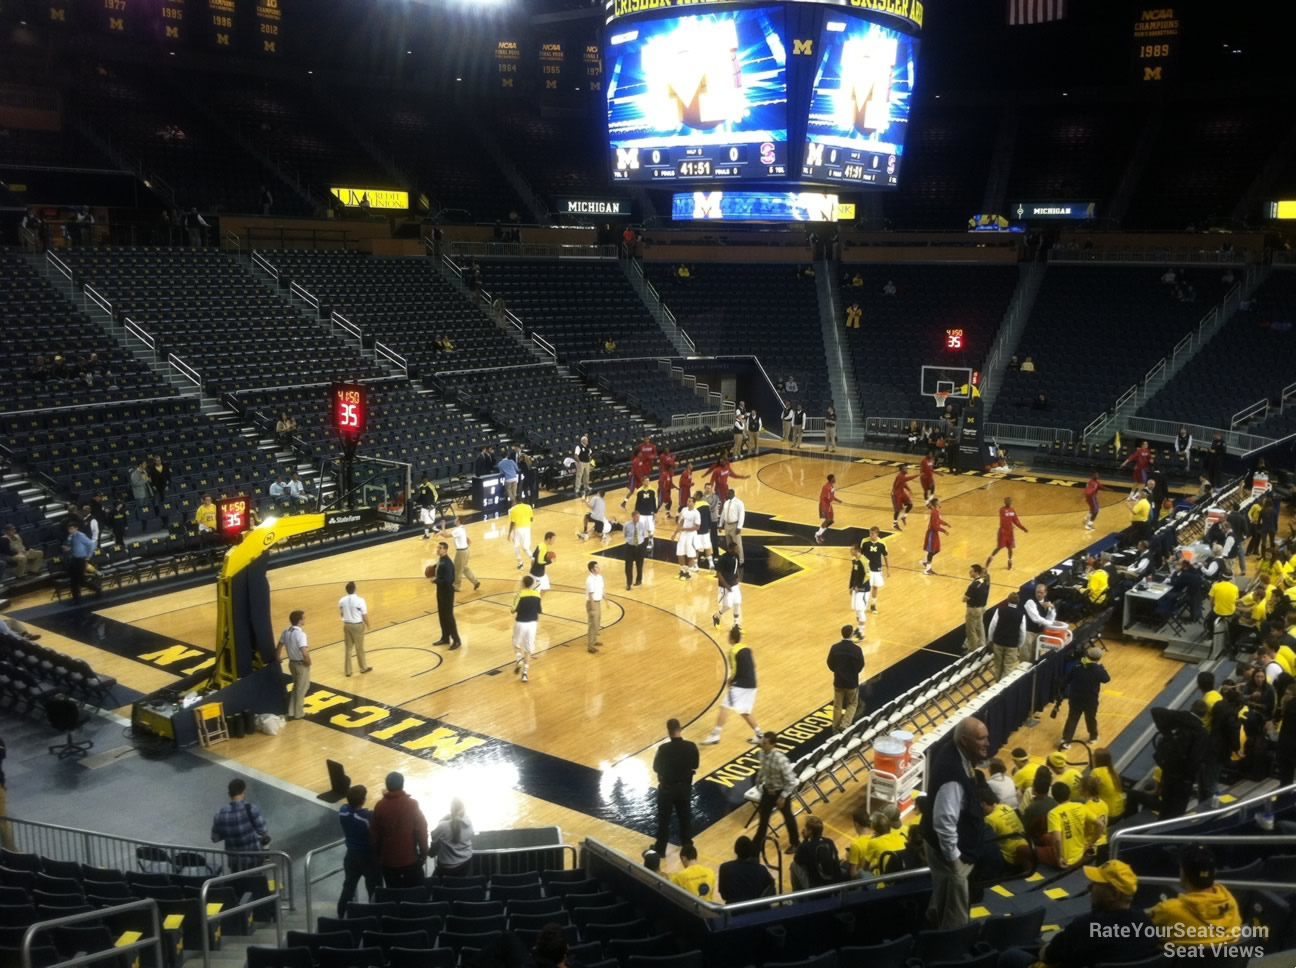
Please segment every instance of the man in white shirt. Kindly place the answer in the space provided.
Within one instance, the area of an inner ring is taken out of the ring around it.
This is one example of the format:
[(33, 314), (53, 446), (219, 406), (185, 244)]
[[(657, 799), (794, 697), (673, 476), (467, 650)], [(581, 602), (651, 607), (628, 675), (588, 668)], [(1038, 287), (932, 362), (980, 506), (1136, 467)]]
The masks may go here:
[(733, 429), (733, 454), (735, 458), (741, 455), (745, 443), (747, 427), (747, 415), (744, 408), (744, 404), (740, 402), (734, 414)]
[(352, 675), (352, 652), (354, 652), (361, 673), (371, 672), (371, 667), (367, 666), (365, 652), (365, 634), (369, 626), (367, 605), (364, 599), (356, 594), (356, 582), (349, 582), (345, 587), (345, 594), (339, 601), (339, 610), (343, 625), (344, 641), (344, 674), (348, 677)]
[(269, 493), (272, 498), (282, 498), (288, 494), (288, 486), (283, 479), (282, 473), (278, 473), (269, 488)]
[(453, 587), (456, 592), (459, 590), (461, 581), (465, 578), (472, 582), (474, 591), (478, 589), (481, 583), (472, 571), (469, 564), (470, 553), (469, 548), (471, 543), (465, 527), (456, 516), (448, 520), (452, 526), (448, 533), (454, 547), (454, 555), (455, 581)]
[(1036, 639), (1045, 630), (1046, 624), (1056, 620), (1056, 609), (1048, 600), (1048, 587), (1042, 582), (1036, 582), (1034, 596), (1026, 602), (1024, 609), (1026, 634), (1024, 661), (1033, 662), (1036, 656)]
[(781, 414), (781, 418), (783, 433), (783, 439), (788, 442), (791, 443), (793, 420), (795, 411), (790, 402), (785, 404)]
[(697, 571), (697, 553), (695, 544), (701, 516), (697, 510), (681, 500), (681, 508), (677, 518), (675, 533), (676, 555), (680, 568), (678, 576), (679, 580), (690, 580)]
[(736, 552), (740, 566), (745, 563), (743, 546), (741, 534), (745, 519), (745, 505), (732, 487), (729, 496), (722, 506), (721, 517), (723, 528), (723, 532), (729, 544), (735, 547)]
[(587, 621), (587, 652), (597, 653), (602, 644), (599, 638), (602, 604), (604, 596), (604, 579), (601, 573), (601, 567), (599, 561), (593, 560), (588, 563), (588, 574), (585, 582)]
[(591, 523), (594, 525), (594, 533), (600, 537), (604, 545), (609, 543), (612, 528), (607, 518), (605, 499), (599, 493), (593, 493), (584, 499), (589, 509), (584, 517), (582, 530), (577, 536), (579, 540), (588, 540), (588, 529)]
[(802, 446), (805, 430), (807, 425), (808, 413), (805, 409), (803, 404), (798, 403), (795, 408), (793, 414), (792, 439), (792, 447), (798, 449)]
[(288, 495), (295, 501), (303, 503), (308, 500), (305, 492), (304, 483), (300, 480), (297, 472), (293, 472), (287, 484)]
[(301, 610), (295, 610), (290, 613), (290, 625), (280, 636), (276, 656), (277, 662), (287, 658), (293, 686), (289, 719), (301, 719), (304, 715), (304, 697), (310, 686), (311, 676), (310, 668), (311, 664), (306, 634), (303, 629), (305, 612)]
[(746, 425), (746, 445), (749, 456), (759, 456), (759, 436), (763, 428), (762, 418), (757, 410), (753, 407), (747, 414)]
[(575, 481), (574, 486), (575, 496), (581, 497), (589, 493), (590, 471), (593, 461), (593, 456), (589, 444), (589, 439), (587, 435), (582, 435), (573, 452), (575, 463)]

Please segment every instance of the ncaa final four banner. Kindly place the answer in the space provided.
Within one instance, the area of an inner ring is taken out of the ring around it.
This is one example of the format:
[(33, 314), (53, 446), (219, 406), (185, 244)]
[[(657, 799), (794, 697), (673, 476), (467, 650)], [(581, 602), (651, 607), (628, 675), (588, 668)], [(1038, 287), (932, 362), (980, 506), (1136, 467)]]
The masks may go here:
[(568, 86), (566, 82), (566, 65), (567, 43), (560, 38), (550, 37), (539, 42), (537, 59), (539, 68), (538, 89), (545, 93), (556, 93), (565, 91)]
[(494, 87), (505, 92), (520, 93), (521, 86), (521, 77), (522, 43), (516, 35), (496, 39), (494, 46), (494, 70), (497, 81)]

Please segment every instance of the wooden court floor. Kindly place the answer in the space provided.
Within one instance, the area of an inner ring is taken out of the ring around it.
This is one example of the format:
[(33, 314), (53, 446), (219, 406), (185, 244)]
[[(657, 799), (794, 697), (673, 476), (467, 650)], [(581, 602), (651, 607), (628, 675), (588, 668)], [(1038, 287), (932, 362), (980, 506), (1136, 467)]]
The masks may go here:
[[(472, 566), (482, 584), (476, 592), (465, 582), (455, 608), (464, 647), (455, 653), (430, 645), (439, 633), (433, 587), (422, 575), (436, 544), (418, 536), (270, 570), (274, 625), (282, 628), (291, 609), (304, 608), (314, 667), (306, 721), (289, 723), (279, 736), (256, 735), (220, 748), (230, 759), (311, 791), (325, 789), (324, 758), (341, 760), (354, 780), (377, 790), (388, 770), (401, 769), (429, 817), (442, 815), (452, 797), (462, 797), (478, 829), (557, 824), (571, 843), (588, 835), (637, 855), (652, 840), (652, 754), (669, 716), (682, 720), (687, 737), (699, 742), (713, 724), (724, 681), (727, 626), (712, 629), (716, 582), (706, 573), (682, 583), (672, 562), (649, 561), (642, 586), (626, 592), (617, 532), (610, 548), (577, 540), (584, 506), (570, 498), (538, 509), (532, 535), (558, 534), (530, 682), (523, 686), (512, 673), (510, 604), (521, 574), (498, 521), (470, 524)], [(748, 509), (743, 630), (756, 655), (760, 686), (756, 715), (762, 727), (804, 737), (825, 728), (822, 712), (832, 698), (826, 652), (853, 615), (848, 605), (849, 542), (875, 524), (888, 533), (894, 457), (863, 451), (837, 455), (773, 452), (734, 465), (747, 479), (734, 481)], [(932, 577), (919, 569), (925, 518), (920, 501), (906, 528), (886, 537), (891, 573), (863, 643), (869, 677), (927, 651), (931, 643), (962, 624), (968, 565), (984, 560), (995, 545), (998, 506), (1010, 494), (1029, 533), (1019, 535), (1015, 567), (1010, 573), (1001, 553), (993, 569), (991, 601), (1128, 521), (1123, 489), (1103, 491), (1098, 531), (1084, 532), (1082, 490), (1059, 479), (940, 475), (937, 488), (950, 529)], [(63, 635), (47, 634), (46, 644), (86, 657), (133, 689), (150, 691), (208, 660), (215, 642), (215, 583), (104, 608), (97, 614), (114, 628), (134, 630), (147, 647), (128, 658)], [(734, 718), (718, 746), (703, 746), (699, 784), (709, 825), (696, 839), (704, 864), (727, 860), (749, 810), (735, 808), (750, 772), (749, 730)], [(1113, 737), (1181, 666), (1152, 647), (1116, 643), (1107, 659), (1115, 681), (1104, 693), (1100, 732)], [(367, 645), (372, 672), (345, 678), (337, 602), (351, 579), (368, 602), (373, 626)], [(608, 583), (600, 654), (586, 653), (583, 590), (588, 560), (598, 554)], [(835, 474), (842, 503), (828, 545), (813, 543), (818, 493), (827, 473)], [(830, 832), (845, 841), (862, 788), (821, 809)], [(1040, 727), (1009, 739), (1043, 753), (1057, 742), (1062, 720), (1045, 719)], [(658, 520), (659, 545), (669, 538), (672, 524)], [(954, 655), (926, 656), (942, 664)]]

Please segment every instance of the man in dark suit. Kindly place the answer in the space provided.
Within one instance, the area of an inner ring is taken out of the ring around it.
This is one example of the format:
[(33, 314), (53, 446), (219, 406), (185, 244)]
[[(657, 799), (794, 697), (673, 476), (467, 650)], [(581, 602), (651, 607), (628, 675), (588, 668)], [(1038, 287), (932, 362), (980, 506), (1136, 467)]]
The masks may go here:
[(441, 631), (440, 637), (433, 645), (451, 645), (451, 651), (461, 648), (461, 643), (454, 614), (454, 593), (455, 571), (453, 562), (449, 555), (448, 543), (443, 541), (437, 545), (438, 560), (433, 578), (436, 588), (438, 615)]

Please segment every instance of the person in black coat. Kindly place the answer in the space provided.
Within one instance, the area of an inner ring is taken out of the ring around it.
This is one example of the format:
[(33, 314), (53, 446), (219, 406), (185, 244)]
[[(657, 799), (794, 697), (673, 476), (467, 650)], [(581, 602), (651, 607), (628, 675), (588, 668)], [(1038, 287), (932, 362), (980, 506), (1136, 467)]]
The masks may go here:
[(1072, 670), (1068, 682), (1068, 713), (1063, 730), (1059, 749), (1064, 750), (1070, 747), (1080, 716), (1084, 716), (1089, 735), (1089, 744), (1098, 742), (1097, 715), (1101, 686), (1111, 681), (1109, 672), (1102, 663), (1102, 649), (1093, 646)]
[(1169, 582), (1170, 589), (1158, 605), (1158, 609), (1167, 615), (1177, 611), (1179, 601), (1186, 601), (1189, 607), (1189, 616), (1194, 621), (1199, 621), (1201, 613), (1201, 603), (1203, 595), (1203, 575), (1186, 559), (1180, 561), (1176, 570)]
[(1287, 685), (1278, 714), (1277, 761), (1280, 786), (1287, 786), (1296, 780), (1296, 681)]

